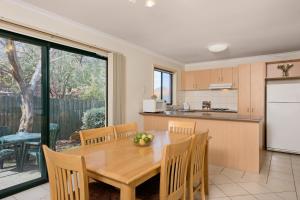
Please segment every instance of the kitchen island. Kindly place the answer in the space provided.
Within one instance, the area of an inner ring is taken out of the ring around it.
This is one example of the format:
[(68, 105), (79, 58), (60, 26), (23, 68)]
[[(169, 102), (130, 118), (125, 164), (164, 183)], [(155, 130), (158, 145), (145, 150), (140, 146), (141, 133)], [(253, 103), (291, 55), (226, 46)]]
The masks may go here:
[(264, 161), (264, 146), (265, 142), (264, 123), (263, 118), (259, 117), (254, 117), (242, 116), (235, 113), (185, 112), (179, 112), (169, 111), (171, 112), (155, 113), (140, 113), (144, 119), (144, 130), (167, 130), (168, 125), (168, 121), (172, 120), (185, 121), (196, 121), (196, 132), (202, 132), (209, 129), (209, 135), (211, 139), (209, 143), (209, 163), (231, 168), (258, 173)]

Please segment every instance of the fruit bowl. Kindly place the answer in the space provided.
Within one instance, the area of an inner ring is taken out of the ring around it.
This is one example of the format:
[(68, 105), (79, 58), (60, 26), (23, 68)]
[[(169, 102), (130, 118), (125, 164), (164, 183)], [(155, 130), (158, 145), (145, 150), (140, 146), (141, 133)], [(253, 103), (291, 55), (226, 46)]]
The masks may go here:
[(154, 135), (147, 133), (143, 132), (139, 132), (141, 133), (138, 133), (134, 136), (133, 141), (135, 145), (140, 146), (147, 146), (151, 144), (154, 138)]

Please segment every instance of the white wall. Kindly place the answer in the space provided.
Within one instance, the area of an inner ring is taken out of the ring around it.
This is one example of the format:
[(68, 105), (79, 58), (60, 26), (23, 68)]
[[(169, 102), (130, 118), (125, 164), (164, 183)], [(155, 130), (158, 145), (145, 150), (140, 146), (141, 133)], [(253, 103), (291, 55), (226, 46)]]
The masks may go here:
[(87, 43), (106, 49), (124, 54), (126, 58), (126, 121), (137, 121), (141, 129), (143, 126), (142, 119), (138, 113), (141, 111), (141, 105), (142, 99), (150, 96), (153, 92), (153, 64), (157, 64), (178, 70), (182, 69), (184, 65), (178, 62), (156, 54), (147, 50), (122, 40), (77, 23), (40, 9), (20, 1), (4, 0), (0, 0), (0, 18), (6, 20), (12, 21), (44, 31)]
[(230, 67), (237, 66), (241, 64), (248, 64), (260, 62), (272, 62), (277, 61), (288, 60), (299, 59), (300, 57), (300, 51), (294, 51), (292, 52), (280, 53), (276, 54), (262, 55), (258, 56), (246, 57), (238, 58), (228, 59), (213, 61), (194, 63), (187, 64), (186, 63), (185, 68), (186, 71), (190, 71), (202, 69), (208, 69), (217, 68)]

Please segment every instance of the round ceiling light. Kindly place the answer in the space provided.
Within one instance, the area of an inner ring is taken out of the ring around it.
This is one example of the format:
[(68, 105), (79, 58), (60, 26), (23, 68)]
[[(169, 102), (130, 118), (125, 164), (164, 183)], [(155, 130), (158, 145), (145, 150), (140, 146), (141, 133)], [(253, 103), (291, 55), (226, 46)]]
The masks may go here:
[(151, 8), (151, 7), (155, 6), (156, 3), (155, 0), (146, 0), (145, 5), (147, 7)]
[(216, 43), (218, 44), (209, 45), (208, 48), (209, 51), (214, 53), (218, 53), (226, 50), (229, 46), (228, 44), (224, 43)]

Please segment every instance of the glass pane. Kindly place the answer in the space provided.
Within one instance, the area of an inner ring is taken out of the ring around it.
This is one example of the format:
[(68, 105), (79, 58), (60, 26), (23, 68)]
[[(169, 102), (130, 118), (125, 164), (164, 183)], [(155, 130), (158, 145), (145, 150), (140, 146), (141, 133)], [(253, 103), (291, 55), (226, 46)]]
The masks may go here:
[(154, 94), (158, 97), (156, 98), (161, 99), (161, 72), (157, 71), (154, 71)]
[(171, 101), (172, 95), (171, 97), (172, 90), (171, 85), (172, 85), (171, 83), (172, 79), (172, 75), (168, 73), (163, 73), (163, 100), (167, 101), (165, 102), (169, 104), (171, 103)]
[(40, 151), (42, 110), (41, 85), (41, 47), (0, 37), (0, 191), (7, 188), (41, 177), (40, 167)]
[(52, 48), (50, 51), (50, 147), (59, 151), (70, 148), (75, 148), (80, 145), (79, 134), (79, 130), (84, 129), (102, 127), (106, 125), (106, 64), (106, 60), (73, 53)]

